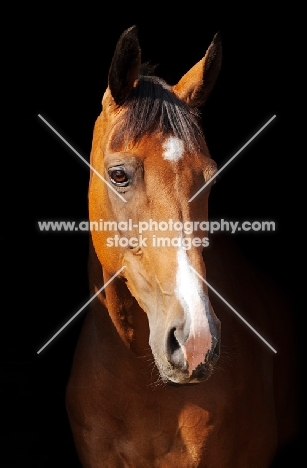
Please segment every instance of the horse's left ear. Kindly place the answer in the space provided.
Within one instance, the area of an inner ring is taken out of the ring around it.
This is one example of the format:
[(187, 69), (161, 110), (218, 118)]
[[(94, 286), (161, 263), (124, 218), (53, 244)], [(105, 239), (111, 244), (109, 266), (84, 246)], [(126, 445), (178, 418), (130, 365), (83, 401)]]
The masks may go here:
[(137, 30), (137, 26), (133, 26), (123, 32), (118, 41), (115, 50), (109, 71), (108, 82), (112, 97), (117, 105), (122, 105), (131, 93), (133, 86), (139, 75), (141, 60), (141, 51), (138, 39)]
[(172, 89), (174, 93), (191, 107), (199, 107), (203, 105), (213, 88), (219, 73), (221, 67), (222, 55), (222, 46), (220, 34), (218, 32), (214, 37), (204, 57), (188, 71)]

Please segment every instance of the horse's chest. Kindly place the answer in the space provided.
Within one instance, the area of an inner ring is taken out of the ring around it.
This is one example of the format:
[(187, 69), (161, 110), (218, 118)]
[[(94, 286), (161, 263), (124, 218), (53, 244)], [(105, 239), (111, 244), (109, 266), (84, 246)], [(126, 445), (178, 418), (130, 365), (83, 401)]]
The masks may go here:
[(194, 404), (167, 401), (163, 403), (157, 401), (155, 404), (140, 397), (134, 397), (126, 406), (125, 411), (122, 407), (121, 418), (119, 419), (114, 414), (113, 424), (114, 432), (112, 440), (112, 450), (125, 466), (136, 468), (170, 468), (174, 467), (187, 468), (199, 467), (205, 451), (216, 429), (212, 421), (212, 416), (210, 412)]
[[(109, 449), (115, 459), (114, 466), (120, 466), (132, 468), (230, 468), (265, 467), (271, 451), (263, 442), (263, 436), (266, 431), (266, 437), (272, 437), (271, 427), (264, 427), (258, 417), (260, 411), (251, 411), (244, 417), (246, 409), (242, 403), (242, 415), (234, 403), (224, 398), (222, 393), (219, 399), (211, 398), (209, 403), (203, 403), (201, 398), (182, 398), (178, 395), (172, 395), (164, 400), (160, 398), (155, 399), (144, 395), (125, 395), (109, 415), (112, 420), (108, 427), (110, 438)], [(242, 447), (248, 447), (247, 451), (242, 454)], [(242, 420), (245, 424), (242, 431)]]

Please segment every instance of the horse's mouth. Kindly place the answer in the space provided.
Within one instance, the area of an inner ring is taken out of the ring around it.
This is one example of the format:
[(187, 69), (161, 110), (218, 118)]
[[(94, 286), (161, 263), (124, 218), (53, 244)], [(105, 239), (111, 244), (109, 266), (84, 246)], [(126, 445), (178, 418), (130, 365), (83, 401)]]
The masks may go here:
[(219, 346), (218, 345), (212, 350), (208, 351), (203, 362), (201, 363), (190, 373), (187, 365), (183, 366), (184, 367), (171, 365), (171, 368), (168, 368), (167, 372), (160, 372), (162, 378), (167, 385), (187, 385), (196, 384), (204, 382), (210, 378), (213, 372), (216, 363), (219, 358)]
[(191, 375), (187, 372), (183, 372), (180, 370), (174, 370), (171, 376), (167, 377), (166, 384), (171, 385), (180, 386), (198, 384), (204, 382), (209, 379), (211, 375), (213, 370), (213, 366), (203, 363), (198, 365), (196, 369), (194, 369)]
[(214, 365), (210, 363), (209, 365), (205, 364), (201, 363), (203, 364), (200, 364), (193, 370), (189, 383), (199, 383), (208, 380), (211, 375), (213, 371)]

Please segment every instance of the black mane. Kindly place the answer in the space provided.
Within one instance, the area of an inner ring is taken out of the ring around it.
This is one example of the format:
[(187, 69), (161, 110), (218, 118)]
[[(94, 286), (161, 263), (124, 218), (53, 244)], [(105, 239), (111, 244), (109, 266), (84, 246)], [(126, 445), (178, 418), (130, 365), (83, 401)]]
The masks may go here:
[(123, 106), (123, 112), (120, 112), (119, 117), (116, 121), (116, 130), (113, 135), (112, 146), (117, 147), (122, 145), (136, 144), (140, 138), (146, 134), (160, 132), (164, 135), (173, 135), (182, 140), (185, 144), (187, 151), (192, 152), (198, 152), (203, 145), (204, 141), (204, 136), (201, 128), (199, 124), (199, 115), (197, 110), (189, 108), (184, 102), (177, 98), (165, 81), (156, 76), (143, 75), (139, 79), (137, 84), (130, 96), (125, 102)]

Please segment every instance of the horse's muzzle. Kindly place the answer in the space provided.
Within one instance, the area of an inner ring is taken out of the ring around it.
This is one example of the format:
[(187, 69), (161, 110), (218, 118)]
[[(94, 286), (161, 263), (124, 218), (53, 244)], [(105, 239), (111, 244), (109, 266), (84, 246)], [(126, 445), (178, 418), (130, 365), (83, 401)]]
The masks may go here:
[(201, 382), (209, 378), (213, 370), (215, 364), (219, 358), (220, 352), (220, 341), (214, 336), (211, 337), (211, 348), (205, 352), (196, 367), (191, 368), (191, 362), (196, 362), (187, 358), (184, 345), (180, 344), (176, 337), (176, 329), (172, 328), (169, 333), (167, 339), (167, 359), (173, 370), (170, 380), (176, 383), (194, 383)]

